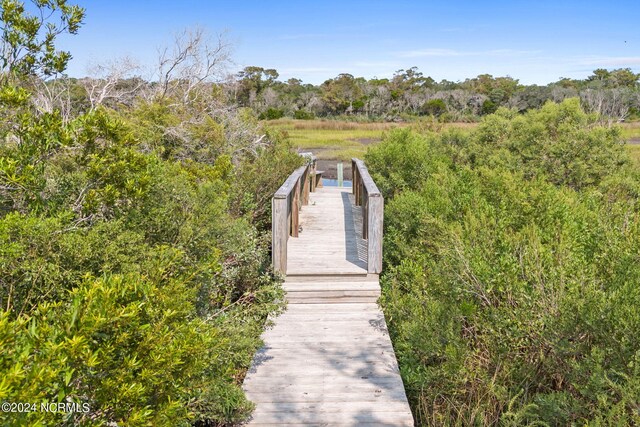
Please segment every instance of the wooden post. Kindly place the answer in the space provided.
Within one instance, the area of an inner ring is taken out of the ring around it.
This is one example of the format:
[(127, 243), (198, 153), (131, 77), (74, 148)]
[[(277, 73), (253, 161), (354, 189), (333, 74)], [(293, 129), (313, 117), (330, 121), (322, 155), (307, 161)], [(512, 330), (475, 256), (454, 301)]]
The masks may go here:
[(359, 206), (359, 190), (358, 171), (355, 160), (352, 159), (352, 193), (354, 194), (354, 198), (356, 206)]
[(310, 182), (310, 167), (307, 167), (302, 177), (303, 183), (303, 193), (302, 204), (306, 206), (307, 205), (309, 204)]
[(352, 159), (354, 194), (357, 205), (362, 206), (362, 218), (363, 222), (362, 233), (363, 239), (367, 240), (367, 269), (369, 274), (379, 274), (382, 270), (383, 219), (384, 213), (384, 200), (378, 188), (369, 173), (365, 164), (360, 159)]
[(296, 169), (276, 192), (272, 199), (272, 261), (274, 272), (279, 273), (286, 274), (287, 256), (287, 242), (290, 235), (296, 237), (298, 236), (299, 218), (299, 211), (301, 207), (304, 187), (304, 183), (308, 176), (310, 166), (306, 165)]
[(299, 221), (300, 186), (300, 182), (297, 181), (292, 191), (292, 202), (291, 211), (292, 209), (291, 218), (291, 237), (298, 237)]
[(286, 274), (287, 254), (287, 242), (289, 235), (288, 210), (288, 201), (286, 197), (274, 197), (272, 200), (272, 258), (273, 268), (276, 273)]
[(369, 221), (369, 214), (368, 216), (369, 208), (369, 198), (365, 198), (362, 205), (362, 218), (363, 222), (362, 237), (364, 239), (368, 239), (369, 225), (368, 227)]
[(379, 194), (368, 197), (367, 221), (368, 237), (368, 273), (380, 274), (382, 270), (382, 254), (383, 232), (383, 214), (384, 204), (383, 197)]
[(354, 166), (356, 173), (357, 186), (356, 193), (356, 202), (357, 206), (361, 206), (361, 199), (362, 185), (361, 181), (360, 172), (357, 166), (354, 161)]
[(311, 192), (315, 192), (317, 187), (316, 177), (317, 167), (317, 160), (315, 156), (314, 155), (313, 160), (310, 169), (310, 190)]

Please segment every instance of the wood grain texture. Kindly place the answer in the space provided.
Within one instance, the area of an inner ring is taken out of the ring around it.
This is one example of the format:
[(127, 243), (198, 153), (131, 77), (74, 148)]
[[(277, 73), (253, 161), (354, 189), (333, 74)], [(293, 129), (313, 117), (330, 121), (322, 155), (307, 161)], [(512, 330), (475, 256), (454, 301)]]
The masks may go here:
[[(375, 303), (339, 303), (335, 304), (289, 304), (288, 308), (262, 336), (265, 344), (256, 354), (243, 384), (247, 397), (257, 405), (247, 425), (253, 426), (274, 425), (330, 425), (357, 426), (366, 425), (413, 426), (413, 421), (383, 314)], [(292, 287), (309, 286), (316, 288), (348, 287), (349, 282), (329, 282), (306, 283), (292, 282), (287, 285)], [(366, 288), (378, 286), (378, 282), (369, 281), (358, 284)]]
[(287, 242), (289, 235), (288, 231), (289, 229), (287, 209), (287, 198), (272, 198), (272, 259), (274, 271), (280, 273), (286, 273), (287, 259)]
[(368, 273), (380, 274), (382, 270), (382, 254), (383, 232), (383, 225), (384, 209), (382, 196), (369, 197), (368, 202), (367, 238), (367, 263)]
[[(265, 344), (256, 354), (243, 384), (247, 397), (257, 405), (247, 425), (254, 426), (280, 425), (405, 426), (414, 425), (383, 314), (375, 303), (347, 303), (337, 298), (333, 303), (303, 304), (289, 304), (286, 311), (277, 318), (273, 327), (263, 333), (262, 338)], [(317, 276), (314, 280), (309, 277), (305, 280), (287, 277), (284, 286), (288, 296), (303, 293), (319, 298), (322, 293), (365, 291), (379, 293), (379, 283), (368, 276), (353, 281), (337, 279), (333, 276)]]
[(367, 274), (367, 245), (357, 231), (362, 221), (360, 209), (353, 206), (353, 196), (349, 194), (350, 189), (334, 187), (317, 188), (315, 192), (309, 194), (309, 205), (305, 206), (300, 215), (299, 226), (301, 230), (297, 238), (289, 240), (286, 271), (288, 275), (304, 274), (311, 275), (350, 274)]
[(378, 274), (382, 271), (382, 254), (384, 203), (383, 198), (378, 188), (370, 175), (366, 166), (361, 159), (352, 159), (353, 181), (354, 204), (362, 207), (361, 211), (362, 219), (362, 238), (367, 240), (367, 273)]
[[(257, 405), (247, 425), (254, 426), (334, 425), (339, 426), (413, 426), (413, 421), (384, 316), (376, 302), (381, 292), (378, 278), (382, 265), (382, 235), (383, 199), (361, 160), (353, 159), (354, 188), (322, 187), (315, 182), (308, 184), (307, 173), (313, 179), (313, 171), (295, 171), (298, 177), (285, 183), (283, 192), (273, 198), (274, 230), (274, 269), (287, 274), (283, 286), (286, 293), (287, 308), (262, 335), (264, 345), (255, 355), (243, 384), (247, 397)], [(284, 230), (285, 239), (275, 236)]]

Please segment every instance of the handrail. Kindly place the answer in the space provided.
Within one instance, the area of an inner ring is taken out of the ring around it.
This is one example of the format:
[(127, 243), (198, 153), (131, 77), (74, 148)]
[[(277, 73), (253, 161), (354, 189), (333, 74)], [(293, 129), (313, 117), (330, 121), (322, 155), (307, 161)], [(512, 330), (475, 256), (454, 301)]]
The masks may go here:
[(278, 190), (274, 194), (272, 201), (272, 260), (274, 271), (280, 273), (286, 274), (287, 254), (287, 244), (289, 236), (294, 237), (298, 237), (299, 229), (299, 212), (303, 206), (308, 205), (309, 201), (309, 192), (313, 190), (310, 184), (310, 176), (315, 174), (316, 161), (313, 156), (307, 164), (298, 168), (289, 176)]
[(285, 181), (282, 185), (274, 194), (273, 198), (287, 198), (299, 180), (300, 176), (306, 172), (308, 168), (308, 164), (300, 167), (293, 172)]
[(352, 162), (352, 172), (353, 192), (357, 206), (362, 206), (362, 215), (363, 221), (362, 238), (367, 240), (367, 259), (368, 273), (372, 273), (379, 274), (382, 270), (382, 252), (384, 204), (383, 198), (377, 186), (371, 177), (366, 166), (362, 160), (353, 157)]

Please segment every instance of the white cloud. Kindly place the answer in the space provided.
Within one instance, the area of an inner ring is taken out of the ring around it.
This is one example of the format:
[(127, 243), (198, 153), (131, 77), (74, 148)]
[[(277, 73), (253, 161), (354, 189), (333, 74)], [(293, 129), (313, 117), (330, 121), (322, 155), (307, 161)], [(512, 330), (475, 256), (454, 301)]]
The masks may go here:
[(640, 65), (640, 56), (617, 57), (603, 56), (594, 56), (588, 57), (577, 58), (577, 62), (581, 65), (601, 66), (606, 67), (631, 67)]
[(458, 57), (481, 56), (498, 56), (502, 57), (515, 56), (521, 56), (537, 54), (542, 51), (534, 51), (507, 49), (499, 49), (476, 51), (464, 51), (451, 49), (431, 48), (424, 49), (398, 52), (396, 56), (403, 58), (435, 57)]

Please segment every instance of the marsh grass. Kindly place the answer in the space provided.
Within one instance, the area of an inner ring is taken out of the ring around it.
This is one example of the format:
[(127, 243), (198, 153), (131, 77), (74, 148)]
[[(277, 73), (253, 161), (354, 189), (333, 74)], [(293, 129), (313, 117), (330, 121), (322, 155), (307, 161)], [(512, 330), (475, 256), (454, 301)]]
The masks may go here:
[[(477, 128), (478, 123), (430, 123), (426, 120), (409, 123), (387, 123), (375, 122), (367, 123), (349, 122), (334, 120), (303, 120), (281, 119), (263, 122), (265, 126), (282, 131), (285, 133), (294, 148), (301, 152), (306, 151), (312, 151), (320, 160), (335, 160), (348, 161), (354, 157), (363, 157), (369, 147), (380, 142), (389, 130), (408, 126), (419, 132), (427, 130), (439, 132), (449, 129), (455, 128), (465, 132), (470, 132)], [(626, 140), (640, 138), (640, 121), (620, 124), (622, 138)], [(628, 144), (627, 148), (631, 157), (636, 165), (640, 167), (640, 145)]]
[(347, 161), (354, 157), (362, 157), (366, 152), (367, 146), (381, 141), (385, 132), (405, 125), (394, 123), (366, 123), (346, 122), (330, 120), (297, 120), (285, 119), (266, 122), (266, 126), (279, 130), (285, 133), (294, 148), (300, 151), (312, 151), (319, 159), (328, 160), (340, 160)]
[(640, 167), (640, 144), (627, 144), (627, 146), (626, 147), (632, 160), (636, 166)]
[(381, 131), (391, 129), (407, 125), (403, 123), (381, 122), (367, 122), (365, 123), (318, 119), (310, 120), (280, 119), (264, 122), (266, 124), (280, 129), (291, 130), (337, 130), (341, 131), (352, 130), (362, 130)]
[(640, 122), (629, 122), (620, 124), (622, 138), (626, 140), (633, 139), (640, 139)]
[(311, 151), (321, 160), (338, 160), (347, 161), (354, 157), (363, 157), (368, 147), (379, 143), (383, 138), (386, 132), (395, 129), (408, 126), (426, 128), (436, 132), (455, 127), (467, 132), (476, 128), (477, 124), (473, 123), (463, 123), (431, 124), (419, 122), (408, 123), (372, 122), (365, 123), (330, 120), (303, 120), (282, 119), (264, 122), (265, 126), (284, 132), (294, 148), (300, 151)]

